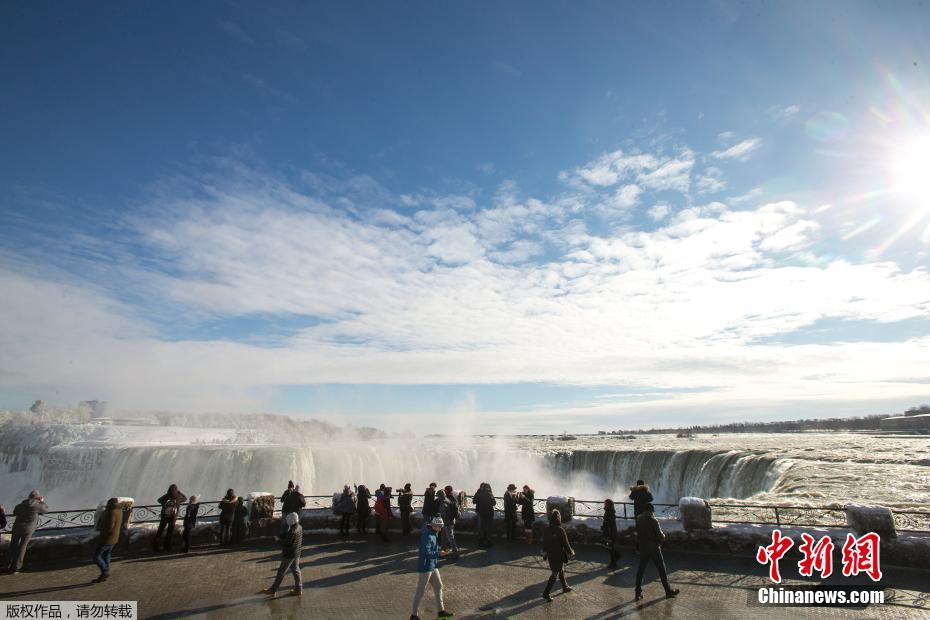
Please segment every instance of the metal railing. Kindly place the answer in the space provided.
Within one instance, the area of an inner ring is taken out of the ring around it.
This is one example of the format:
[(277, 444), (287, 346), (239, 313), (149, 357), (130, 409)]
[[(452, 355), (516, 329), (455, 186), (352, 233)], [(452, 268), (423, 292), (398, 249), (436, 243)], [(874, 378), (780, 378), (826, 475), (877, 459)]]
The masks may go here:
[[(711, 502), (713, 522), (721, 524), (738, 524), (789, 527), (847, 527), (845, 508), (839, 505), (827, 506), (767, 505), (740, 503)], [(51, 511), (40, 517), (37, 530), (49, 531), (93, 527), (96, 508), (64, 511)], [(900, 532), (930, 533), (930, 511), (918, 510), (892, 510), (896, 530)], [(161, 505), (133, 505), (131, 523), (158, 523), (161, 517)], [(584, 500), (574, 499), (574, 515), (581, 517), (603, 517), (603, 500)], [(322, 511), (332, 510), (333, 495), (305, 496), (306, 504), (303, 510)], [(200, 502), (198, 521), (219, 520), (220, 507), (218, 502)], [(653, 503), (658, 518), (681, 519), (678, 504)], [(616, 518), (634, 520), (633, 502), (615, 502)], [(534, 499), (534, 513), (538, 516), (546, 516), (546, 497)], [(422, 510), (422, 495), (414, 495), (412, 502), (413, 511)], [(496, 497), (496, 512), (503, 513), (503, 497)], [(276, 498), (274, 514), (280, 514), (280, 503)], [(185, 505), (181, 505), (177, 519), (182, 520)], [(14, 525), (11, 517), (7, 530)], [(392, 507), (397, 508), (396, 495)]]

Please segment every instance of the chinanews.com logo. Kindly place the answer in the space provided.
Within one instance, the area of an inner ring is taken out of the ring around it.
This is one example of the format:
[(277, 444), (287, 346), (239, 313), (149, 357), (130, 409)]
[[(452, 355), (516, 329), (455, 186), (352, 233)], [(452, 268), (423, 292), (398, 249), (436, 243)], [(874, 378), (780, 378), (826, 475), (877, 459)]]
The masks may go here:
[[(768, 566), (769, 578), (774, 586), (763, 587), (750, 594), (749, 601), (751, 605), (772, 606), (837, 606), (862, 608), (872, 604), (884, 604), (884, 587), (876, 585), (882, 578), (880, 563), (880, 534), (871, 532), (858, 537), (849, 532), (841, 550), (841, 574), (845, 577), (867, 576), (873, 583), (865, 585), (783, 585), (780, 562), (795, 544), (794, 540), (782, 534), (781, 530), (775, 529), (772, 533), (771, 544), (757, 548), (756, 560), (760, 565)], [(797, 563), (799, 575), (812, 578), (816, 573), (823, 580), (834, 574), (834, 556), (835, 544), (829, 536), (823, 536), (818, 540), (806, 533), (801, 533), (801, 542), (797, 548), (802, 557)]]

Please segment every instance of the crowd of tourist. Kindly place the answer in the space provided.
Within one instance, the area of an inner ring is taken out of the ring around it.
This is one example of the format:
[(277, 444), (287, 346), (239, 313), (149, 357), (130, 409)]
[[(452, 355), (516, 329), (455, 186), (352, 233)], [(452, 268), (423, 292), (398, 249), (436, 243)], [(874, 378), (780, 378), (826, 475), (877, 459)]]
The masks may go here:
[[(428, 586), (433, 587), (439, 617), (452, 616), (444, 608), (442, 580), (439, 573), (439, 558), (456, 559), (461, 555), (454, 531), (467, 497), (449, 485), (441, 488), (432, 481), (423, 492), (417, 571), (419, 575), (410, 620), (417, 620), (419, 606)], [(395, 498), (393, 488), (382, 483), (373, 495), (365, 485), (344, 485), (342, 492), (333, 496), (332, 512), (340, 518), (339, 532), (344, 539), (350, 536), (353, 516), (358, 534), (366, 535), (369, 517), (375, 512), (375, 534), (386, 543), (393, 513), (391, 501)], [(639, 480), (630, 490), (629, 498), (633, 501), (638, 557), (634, 597), (641, 599), (644, 574), (650, 562), (655, 566), (668, 598), (679, 593), (669, 585), (661, 547), (666, 538), (654, 514), (653, 497), (645, 481)], [(308, 503), (299, 485), (290, 480), (280, 499), (281, 523), (277, 538), (282, 547), (280, 563), (273, 584), (261, 592), (275, 598), (286, 573), (294, 575), (294, 595), (302, 594), (300, 564), (303, 536), (300, 515)], [(181, 536), (184, 554), (190, 550), (192, 534), (200, 517), (200, 496), (187, 496), (173, 483), (165, 494), (158, 498), (159, 521), (152, 543), (153, 552), (171, 552), (177, 521), (183, 509)], [(547, 524), (543, 529), (542, 552), (551, 572), (541, 596), (548, 602), (552, 600), (550, 593), (557, 579), (565, 593), (572, 591), (565, 578), (564, 565), (576, 555), (564, 527), (560, 510), (554, 509), (547, 513)], [(21, 570), (29, 542), (48, 507), (39, 491), (34, 491), (12, 510), (14, 515), (7, 573), (17, 573)], [(109, 579), (112, 552), (128, 522), (129, 508), (114, 497), (109, 499), (97, 520), (98, 542), (93, 559), (101, 573), (93, 582), (100, 583)], [(536, 519), (535, 491), (527, 484), (518, 492), (515, 484), (509, 484), (502, 499), (506, 541), (518, 541), (518, 512), (526, 544), (534, 544), (533, 532)], [(219, 502), (219, 545), (235, 545), (247, 537), (249, 513), (243, 498), (230, 488)], [(499, 505), (490, 484), (482, 482), (471, 497), (476, 519), (477, 547), (493, 547), (492, 526)], [(618, 535), (614, 501), (606, 499), (603, 506), (602, 545), (608, 552), (608, 568), (615, 569), (621, 555), (617, 548)], [(412, 534), (413, 493), (411, 483), (406, 483), (397, 491), (396, 500), (400, 515), (402, 536)], [(6, 511), (0, 505), (0, 530), (7, 526)]]

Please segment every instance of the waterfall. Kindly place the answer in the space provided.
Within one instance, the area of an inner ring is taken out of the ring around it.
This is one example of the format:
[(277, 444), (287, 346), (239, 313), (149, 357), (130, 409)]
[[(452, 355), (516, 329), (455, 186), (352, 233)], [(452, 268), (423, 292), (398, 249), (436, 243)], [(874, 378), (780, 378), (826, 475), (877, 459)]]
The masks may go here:
[(696, 496), (704, 498), (744, 498), (772, 490), (784, 472), (785, 466), (776, 458), (764, 452), (697, 450), (588, 450), (556, 452), (549, 456), (555, 470), (572, 485), (574, 479), (583, 485), (592, 478), (597, 485), (624, 497), (625, 488), (642, 478), (650, 487), (657, 503), (673, 503), (683, 496)]
[[(132, 496), (142, 503), (152, 503), (174, 482), (187, 494), (201, 494), (204, 501), (217, 501), (230, 486), (240, 493), (264, 491), (280, 494), (289, 479), (297, 482), (308, 495), (330, 495), (347, 483), (374, 486), (384, 483), (395, 488), (409, 481), (419, 493), (430, 482), (451, 484), (470, 493), (484, 480), (500, 495), (508, 483), (532, 485), (540, 494), (571, 495), (579, 499), (626, 498), (629, 486), (642, 477), (651, 487), (658, 503), (671, 503), (686, 495), (714, 498), (746, 498), (778, 489), (787, 461), (762, 451), (697, 449), (564, 449), (543, 441), (526, 438), (489, 439), (469, 438), (384, 439), (292, 437), (292, 444), (242, 444), (229, 435), (219, 443), (191, 443), (190, 432), (163, 427), (138, 432), (150, 442), (124, 440), (125, 435), (98, 437), (99, 430), (86, 430), (83, 435), (74, 428), (29, 426), (0, 436), (0, 479), (3, 504), (18, 502), (32, 487), (43, 490), (54, 510), (92, 506), (110, 496)], [(186, 435), (187, 443), (172, 443)]]

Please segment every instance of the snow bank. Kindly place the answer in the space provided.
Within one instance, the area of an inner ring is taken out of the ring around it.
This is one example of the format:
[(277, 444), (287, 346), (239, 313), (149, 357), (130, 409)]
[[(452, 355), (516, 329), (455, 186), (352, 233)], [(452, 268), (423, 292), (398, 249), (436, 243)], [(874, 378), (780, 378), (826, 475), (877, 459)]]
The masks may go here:
[(897, 538), (892, 512), (889, 508), (880, 506), (870, 506), (851, 503), (845, 506), (847, 523), (859, 536), (869, 532), (876, 532), (883, 538)]
[(695, 497), (682, 497), (679, 501), (679, 510), (683, 527), (688, 531), (697, 529), (708, 530), (712, 528), (712, 522), (711, 507), (704, 499)]
[[(99, 502), (96, 508), (94, 516), (94, 528), (96, 528), (106, 508), (109, 498)], [(124, 518), (126, 513), (125, 511), (132, 508), (135, 502), (134, 498), (126, 497), (117, 497), (118, 504), (124, 511)], [(127, 529), (128, 521), (123, 523), (122, 528)], [(131, 521), (131, 513), (130, 515), (129, 521)]]
[(574, 512), (574, 498), (562, 496), (548, 496), (546, 500), (546, 512), (548, 516), (555, 509), (559, 510), (562, 522), (566, 523), (572, 520)]

